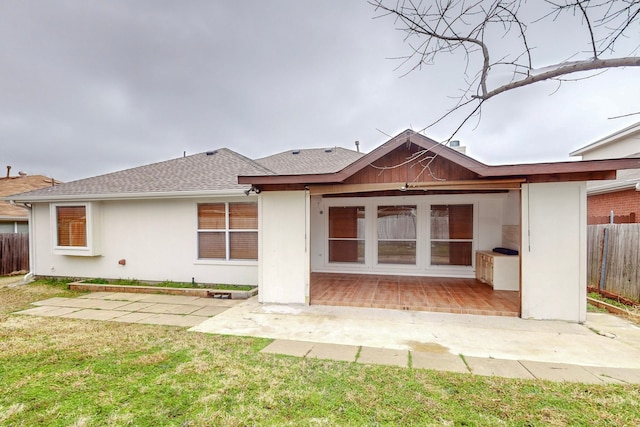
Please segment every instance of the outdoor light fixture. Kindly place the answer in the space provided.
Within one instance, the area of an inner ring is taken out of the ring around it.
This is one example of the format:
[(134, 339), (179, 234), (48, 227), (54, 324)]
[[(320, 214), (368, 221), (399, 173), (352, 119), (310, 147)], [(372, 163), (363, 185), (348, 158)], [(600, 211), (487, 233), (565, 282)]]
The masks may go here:
[(250, 189), (244, 190), (244, 193), (247, 197), (251, 192), (255, 192), (255, 194), (259, 194), (261, 191), (260, 189), (252, 185)]

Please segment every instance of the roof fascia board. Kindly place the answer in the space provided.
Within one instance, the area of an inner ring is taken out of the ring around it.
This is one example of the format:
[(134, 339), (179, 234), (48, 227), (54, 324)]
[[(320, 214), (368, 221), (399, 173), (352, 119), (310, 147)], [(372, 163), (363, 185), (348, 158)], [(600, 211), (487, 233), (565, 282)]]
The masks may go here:
[(621, 159), (613, 159), (549, 163), (494, 166), (489, 166), (483, 174), (476, 170), (481, 176), (488, 177), (513, 176), (528, 176), (569, 173), (584, 172), (599, 172), (614, 171), (624, 169), (633, 169), (640, 168), (640, 158), (625, 158)]
[(46, 202), (85, 201), (122, 200), (178, 199), (204, 197), (229, 197), (246, 196), (245, 189), (239, 189), (235, 190), (196, 191), (164, 192), (130, 193), (102, 194), (80, 194), (52, 196), (30, 196), (20, 197), (12, 196), (0, 198), (0, 200), (13, 201), (17, 203)]

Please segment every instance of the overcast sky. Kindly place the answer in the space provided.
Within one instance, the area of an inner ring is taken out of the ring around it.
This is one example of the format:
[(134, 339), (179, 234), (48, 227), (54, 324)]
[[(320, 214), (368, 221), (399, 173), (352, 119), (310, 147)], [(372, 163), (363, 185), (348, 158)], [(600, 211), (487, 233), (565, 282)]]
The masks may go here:
[[(372, 19), (379, 14), (363, 0), (185, 1), (29, 1), (7, 0), (0, 4), (0, 158), (16, 172), (21, 170), (69, 181), (223, 147), (229, 148), (253, 159), (289, 149), (340, 146), (354, 149), (354, 141), (359, 140), (363, 151), (370, 151), (407, 127), (418, 131), (446, 112), (464, 82), (463, 59), (453, 57), (403, 77), (407, 68), (396, 69), (400, 62), (392, 59), (409, 51), (391, 19)], [(486, 104), (479, 125), (474, 122), (457, 135), (469, 155), (489, 164), (567, 160), (569, 152), (640, 120), (638, 115), (612, 121), (607, 118), (640, 111), (640, 69), (613, 70), (585, 81), (563, 84), (559, 91), (553, 82), (506, 93)], [(567, 58), (582, 30), (555, 24), (544, 29), (537, 54), (551, 62)], [(457, 123), (453, 118), (429, 130), (426, 134), (436, 140), (446, 139)], [(544, 50), (542, 43), (551, 40), (552, 49)]]

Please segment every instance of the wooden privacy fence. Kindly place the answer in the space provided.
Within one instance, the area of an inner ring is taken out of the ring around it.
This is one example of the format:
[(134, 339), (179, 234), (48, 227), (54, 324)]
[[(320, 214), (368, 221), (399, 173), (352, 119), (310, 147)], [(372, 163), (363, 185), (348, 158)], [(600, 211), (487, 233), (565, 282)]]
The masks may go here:
[(596, 288), (636, 301), (640, 301), (640, 224), (601, 224), (601, 225), (588, 225), (587, 269), (587, 278), (588, 286)]
[[(632, 212), (627, 215), (613, 215), (613, 224), (619, 224), (636, 223), (636, 213)], [(607, 224), (611, 223), (611, 215), (606, 215), (604, 216), (588, 216), (587, 221), (588, 225), (603, 224)]]
[(13, 272), (29, 270), (29, 236), (25, 233), (0, 233), (0, 275), (7, 275)]

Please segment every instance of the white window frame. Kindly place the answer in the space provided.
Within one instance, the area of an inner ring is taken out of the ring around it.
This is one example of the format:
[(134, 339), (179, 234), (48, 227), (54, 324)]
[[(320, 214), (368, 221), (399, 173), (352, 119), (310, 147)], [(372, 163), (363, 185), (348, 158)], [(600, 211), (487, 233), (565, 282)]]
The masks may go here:
[[(474, 277), (475, 259), (472, 255), (472, 266), (444, 265), (431, 265), (431, 248), (430, 217), (431, 205), (452, 204), (462, 204), (473, 205), (473, 229), (472, 250), (473, 254), (477, 249), (480, 236), (479, 225), (479, 200), (485, 196), (476, 197), (465, 195), (435, 195), (421, 196), (392, 196), (361, 198), (326, 198), (321, 201), (321, 209), (324, 213), (323, 248), (324, 252), (322, 265), (317, 266), (315, 271), (352, 273), (417, 275), (451, 277)], [(377, 226), (377, 211), (379, 206), (394, 206), (415, 205), (417, 210), (416, 264), (382, 264), (378, 262), (377, 249), (378, 245)], [(328, 255), (329, 239), (328, 235), (329, 225), (329, 208), (335, 206), (365, 206), (365, 264), (355, 263), (343, 263), (329, 262)]]
[[(101, 240), (102, 216), (101, 205), (96, 202), (69, 202), (67, 203), (54, 203), (50, 204), (50, 209), (52, 250), (55, 255), (78, 256), (101, 256)], [(57, 217), (58, 207), (84, 207), (86, 216), (85, 232), (86, 234), (86, 246), (62, 246), (58, 245), (58, 224)]]
[[(436, 269), (450, 269), (475, 267), (475, 253), (477, 245), (478, 234), (477, 229), (478, 225), (477, 214), (478, 207), (476, 202), (454, 201), (456, 202), (430, 203), (428, 204), (425, 215), (429, 217), (426, 220), (429, 226), (428, 235), (428, 239), (424, 242), (428, 247), (428, 257), (426, 260), (427, 265), (431, 268)], [(431, 214), (433, 206), (437, 206), (439, 205), (468, 205), (472, 206), (472, 238), (468, 239), (435, 239), (431, 238)], [(431, 244), (434, 242), (467, 242), (471, 243), (471, 264), (469, 265), (432, 264)]]
[[(241, 264), (252, 265), (258, 263), (258, 259), (230, 259), (230, 234), (237, 232), (253, 232), (258, 233), (258, 258), (259, 256), (259, 228), (251, 229), (230, 229), (229, 212), (229, 204), (255, 204), (257, 208), (258, 226), (260, 217), (259, 204), (255, 201), (250, 201), (246, 202), (242, 201), (205, 201), (196, 203), (196, 264), (214, 264), (218, 263), (231, 264)], [(225, 229), (202, 229), (198, 228), (198, 214), (200, 205), (209, 205), (212, 204), (225, 204)], [(199, 253), (200, 233), (224, 233), (225, 237), (225, 258), (201, 258)]]

